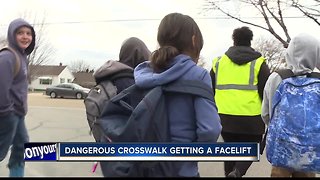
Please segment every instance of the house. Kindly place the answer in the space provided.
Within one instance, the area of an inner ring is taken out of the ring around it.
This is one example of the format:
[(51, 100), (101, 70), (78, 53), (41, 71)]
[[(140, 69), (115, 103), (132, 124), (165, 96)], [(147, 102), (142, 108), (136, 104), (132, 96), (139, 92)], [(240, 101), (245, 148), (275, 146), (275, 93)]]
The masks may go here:
[(95, 80), (93, 76), (93, 71), (88, 71), (84, 72), (79, 72), (73, 73), (74, 77), (73, 83), (75, 83), (81, 85), (82, 87), (91, 88), (95, 85), (96, 85)]
[(29, 89), (34, 90), (44, 90), (48, 87), (54, 85), (56, 85), (62, 83), (73, 82), (74, 78), (74, 77), (73, 73), (69, 70), (67, 66), (64, 65), (63, 66), (61, 62), (58, 66), (52, 65), (33, 65), (29, 66)]

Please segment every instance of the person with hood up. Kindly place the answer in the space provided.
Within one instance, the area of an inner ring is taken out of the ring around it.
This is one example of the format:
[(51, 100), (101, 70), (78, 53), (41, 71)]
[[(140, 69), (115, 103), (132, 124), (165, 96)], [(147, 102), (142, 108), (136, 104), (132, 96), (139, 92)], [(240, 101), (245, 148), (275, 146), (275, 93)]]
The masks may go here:
[[(287, 64), (287, 68), (291, 70), (294, 75), (301, 75), (313, 72), (316, 66), (320, 61), (320, 42), (315, 38), (305, 33), (301, 33), (295, 37), (291, 40), (288, 47), (286, 51), (285, 59)], [(272, 99), (279, 85), (282, 81), (282, 79), (278, 73), (276, 72), (271, 74), (266, 83), (264, 91), (264, 98), (262, 104), (262, 113), (261, 115), (266, 125), (269, 125), (270, 118), (272, 115)], [(271, 172), (271, 177), (315, 177), (315, 173), (307, 172), (298, 172), (287, 169), (281, 167), (277, 167), (273, 166)]]
[[(123, 90), (134, 84), (133, 69), (139, 64), (143, 62), (148, 60), (151, 54), (151, 53), (143, 41), (135, 37), (131, 37), (124, 41), (120, 50), (119, 57), (119, 61), (108, 60), (107, 62), (103, 64), (100, 68), (96, 70), (94, 74), (93, 74), (97, 84), (104, 80), (111, 80), (115, 86), (117, 90), (117, 94)], [(105, 177), (108, 177), (108, 175), (104, 169), (109, 168), (107, 162), (102, 161), (100, 164), (102, 172)]]
[[(203, 82), (211, 88), (211, 79), (209, 73), (203, 68), (196, 65), (203, 45), (203, 38), (200, 29), (194, 20), (189, 16), (178, 13), (172, 13), (167, 15), (162, 19), (158, 29), (157, 39), (160, 47), (152, 53), (151, 60), (140, 64), (135, 68), (134, 73), (135, 82), (136, 86), (144, 89), (151, 88), (178, 80), (195, 80)], [(200, 97), (194, 97), (188, 94), (179, 94), (166, 97), (168, 116), (170, 127), (171, 141), (179, 143), (202, 142), (207, 142), (216, 143), (221, 131), (221, 127), (220, 120), (214, 100), (211, 100)], [(172, 171), (177, 172), (178, 176), (183, 177), (199, 177), (198, 162), (186, 162), (174, 162)]]
[(147, 47), (143, 41), (135, 37), (130, 37), (124, 41), (121, 47), (119, 55), (119, 61), (109, 60), (103, 64), (100, 68), (97, 69), (93, 75), (95, 79), (97, 84), (105, 79), (113, 79), (113, 83), (117, 88), (117, 93), (118, 93), (130, 86), (134, 84), (133, 69), (139, 64), (143, 62), (148, 60), (151, 54), (150, 50)]
[[(215, 98), (222, 125), (222, 130), (221, 135), (225, 143), (226, 142), (255, 142), (260, 143), (265, 131), (265, 126), (261, 117), (261, 105), (263, 97), (263, 92), (265, 84), (270, 74), (270, 71), (265, 61), (260, 52), (255, 51), (251, 46), (251, 41), (253, 37), (253, 32), (246, 26), (240, 28), (234, 29), (232, 36), (233, 40), (233, 46), (228, 49), (223, 56), (213, 59), (212, 68), (210, 72), (212, 80), (212, 85), (215, 92)], [(225, 176), (230, 177), (241, 177), (246, 174), (247, 170), (251, 166), (252, 161), (241, 162), (227, 161), (224, 165)]]
[(143, 41), (135, 37), (130, 37), (124, 41), (121, 47), (119, 55), (119, 61), (109, 60), (106, 62), (99, 68), (95, 71), (93, 75), (95, 79), (97, 84), (105, 79), (112, 79), (114, 84), (117, 88), (117, 94), (128, 87), (134, 84), (133, 73), (133, 69), (139, 64), (145, 61), (149, 60), (151, 53)]
[[(0, 147), (0, 162), (4, 159), (9, 151), (10, 146), (12, 146), (8, 165), (10, 177), (24, 177), (24, 143), (29, 142), (29, 138), (25, 123), (25, 118), (27, 111), (28, 77), (27, 79), (28, 65), (27, 55), (28, 55), (32, 52), (35, 46), (35, 32), (32, 26), (24, 20), (19, 18), (12, 21), (9, 26), (7, 35), (8, 45), (15, 50), (19, 58), (17, 59), (14, 53), (8, 50), (4, 50), (0, 52), (0, 70), (1, 74), (0, 83)], [(14, 72), (17, 62), (16, 60), (20, 60), (20, 68), (15, 76)]]

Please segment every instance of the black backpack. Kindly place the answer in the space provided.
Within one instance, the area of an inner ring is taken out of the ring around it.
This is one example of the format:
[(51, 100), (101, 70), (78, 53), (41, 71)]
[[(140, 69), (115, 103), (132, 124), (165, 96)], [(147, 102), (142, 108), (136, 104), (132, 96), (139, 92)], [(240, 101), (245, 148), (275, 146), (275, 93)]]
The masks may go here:
[(111, 80), (106, 80), (96, 85), (89, 91), (88, 95), (84, 100), (85, 107), (86, 111), (87, 119), (90, 129), (90, 134), (92, 134), (97, 142), (100, 142), (101, 133), (99, 127), (97, 127), (97, 120), (100, 116), (104, 106), (108, 100), (109, 100), (114, 96), (115, 96), (117, 92), (117, 88), (114, 85)]
[(132, 73), (124, 72), (120, 72), (110, 77), (106, 77), (102, 79), (96, 79), (96, 83), (98, 83), (92, 88), (91, 88), (87, 96), (84, 100), (85, 107), (88, 124), (90, 128), (90, 135), (91, 133), (96, 141), (96, 142), (100, 142), (101, 134), (101, 129), (97, 125), (97, 121), (99, 118), (101, 114), (104, 107), (111, 98), (117, 94), (117, 88), (114, 84), (114, 83), (117, 79), (126, 77), (127, 78), (132, 78), (133, 80), (133, 75)]
[[(110, 143), (115, 142), (170, 142), (171, 140), (166, 104), (166, 95), (173, 95), (176, 93), (180, 93), (189, 94), (193, 96), (200, 96), (214, 101), (213, 90), (207, 85), (199, 81), (181, 80), (162, 86), (158, 86), (151, 89), (141, 89), (135, 85), (133, 85), (112, 98), (104, 108), (101, 116), (98, 121), (98, 125), (103, 131), (102, 138), (102, 142)], [(123, 161), (113, 162), (105, 161), (100, 163), (104, 177), (173, 177), (177, 176), (177, 172), (173, 167), (173, 162), (167, 161)]]

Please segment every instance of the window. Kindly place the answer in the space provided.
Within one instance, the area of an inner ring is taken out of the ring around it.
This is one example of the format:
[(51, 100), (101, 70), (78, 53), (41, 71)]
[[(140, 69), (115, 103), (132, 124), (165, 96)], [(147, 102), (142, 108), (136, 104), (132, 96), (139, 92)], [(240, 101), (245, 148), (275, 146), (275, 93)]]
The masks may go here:
[(60, 83), (65, 83), (65, 78), (60, 78)]
[(70, 83), (72, 82), (72, 79), (67, 79), (67, 82)]
[(64, 84), (64, 88), (71, 89), (73, 89), (73, 86), (68, 84)]
[(45, 85), (51, 85), (52, 83), (52, 79), (39, 79), (40, 83), (40, 84)]
[(66, 88), (64, 84), (60, 84), (56, 85), (56, 87), (62, 88)]

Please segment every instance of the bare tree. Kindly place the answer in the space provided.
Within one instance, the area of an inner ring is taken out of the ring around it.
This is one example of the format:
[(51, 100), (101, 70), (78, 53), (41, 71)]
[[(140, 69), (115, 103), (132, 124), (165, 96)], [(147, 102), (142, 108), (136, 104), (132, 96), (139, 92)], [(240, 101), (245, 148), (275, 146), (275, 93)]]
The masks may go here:
[(274, 38), (269, 38), (261, 37), (254, 41), (252, 47), (256, 50), (260, 52), (261, 52), (262, 56), (266, 58), (266, 62), (272, 72), (273, 72), (277, 70), (286, 66), (284, 54), (285, 54), (285, 49), (281, 43), (276, 39)]
[(291, 0), (291, 6), (297, 9), (301, 12), (307, 17), (313, 20), (316, 24), (320, 25), (319, 19), (320, 15), (320, 0), (306, 0), (302, 1), (296, 0)]
[(69, 68), (71, 72), (89, 72), (93, 70), (90, 70), (90, 65), (86, 62), (83, 60), (74, 60), (76, 61), (71, 61), (69, 66), (68, 64), (68, 68)]
[[(238, 8), (246, 6), (257, 11), (264, 20), (264, 25), (248, 21), (244, 18), (240, 16), (239, 12), (231, 11), (228, 10), (226, 3), (230, 3), (230, 0), (205, 0), (206, 3), (204, 7), (204, 12), (210, 11), (217, 10), (221, 12), (231, 18), (243, 23), (257, 27), (265, 30), (269, 32), (277, 39), (282, 43), (284, 47), (287, 47), (291, 39), (286, 25), (284, 20), (283, 11), (288, 7), (287, 3), (281, 0), (276, 0), (272, 1), (268, 0), (235, 0), (231, 2), (237, 3)], [(276, 31), (276, 29), (280, 27), (282, 33)]]

